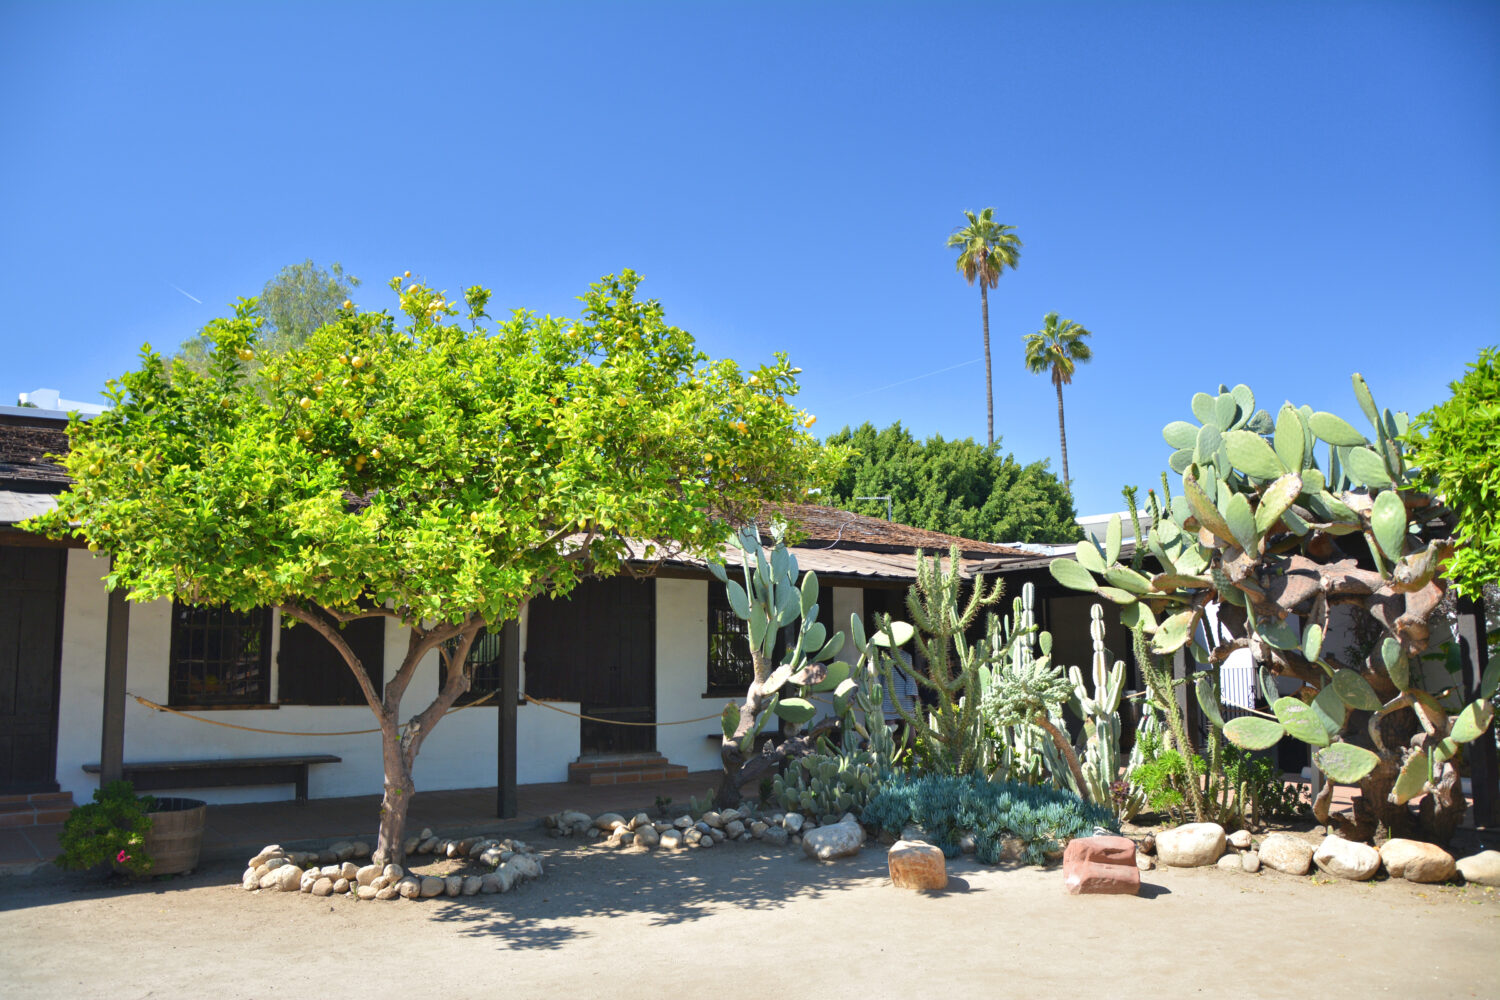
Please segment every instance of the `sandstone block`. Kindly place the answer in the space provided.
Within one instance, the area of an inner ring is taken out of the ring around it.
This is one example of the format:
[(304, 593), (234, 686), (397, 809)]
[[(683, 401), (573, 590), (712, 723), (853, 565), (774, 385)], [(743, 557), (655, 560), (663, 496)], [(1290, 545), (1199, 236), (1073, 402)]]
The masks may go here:
[(1135, 843), (1128, 838), (1120, 836), (1090, 836), (1071, 840), (1066, 845), (1063, 858), (1065, 866), (1071, 862), (1087, 862), (1104, 864), (1133, 865), (1136, 852)]
[(945, 859), (941, 850), (935, 846), (921, 842), (897, 841), (888, 851), (888, 869), (892, 883), (895, 887), (919, 890), (941, 890), (947, 886)]
[(1068, 894), (1078, 895), (1087, 894), (1111, 894), (1138, 895), (1140, 886), (1140, 872), (1133, 860), (1128, 864), (1106, 863), (1082, 860), (1077, 860), (1070, 864), (1064, 860), (1065, 888)]

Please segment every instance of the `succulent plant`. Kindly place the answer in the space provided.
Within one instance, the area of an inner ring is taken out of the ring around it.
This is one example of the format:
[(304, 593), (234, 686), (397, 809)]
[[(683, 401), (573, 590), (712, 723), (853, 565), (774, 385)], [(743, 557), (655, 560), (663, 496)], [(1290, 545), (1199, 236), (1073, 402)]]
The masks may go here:
[[(1273, 712), (1223, 721), (1212, 687), (1198, 686), (1206, 714), (1231, 742), (1245, 749), (1267, 748), (1288, 734), (1315, 747), (1314, 761), (1332, 781), (1362, 786), (1358, 822), (1397, 836), (1411, 824), (1405, 802), (1427, 791), (1438, 804), (1425, 819), (1432, 834), (1444, 840), (1464, 808), (1452, 759), (1458, 747), (1489, 728), (1500, 664), (1493, 664), (1476, 691), (1424, 687), (1417, 665), (1433, 643), (1431, 621), (1446, 590), (1440, 567), (1453, 551), (1453, 516), (1431, 496), (1415, 489), (1401, 439), (1408, 429), (1407, 415), (1377, 408), (1363, 377), (1353, 376), (1354, 393), (1375, 434), (1369, 438), (1340, 416), (1286, 403), (1273, 420), (1245, 385), (1192, 397), (1194, 422), (1175, 420), (1162, 430), (1183, 489), (1174, 497), (1164, 474), (1164, 496), (1150, 498), (1152, 524), (1143, 542), (1162, 570), (1153, 575), (1119, 562), (1121, 525), (1112, 520), (1103, 547), (1088, 539), (1078, 544), (1075, 560), (1056, 560), (1050, 570), (1063, 586), (1099, 595), (1121, 606), (1122, 620), (1148, 637), (1150, 654), (1167, 655), (1186, 649), (1200, 662), (1217, 668), (1233, 650), (1247, 648), (1272, 674), (1301, 682), (1295, 695), (1266, 692)], [(1333, 634), (1377, 637), (1333, 651), (1324, 640)], [(1331, 783), (1314, 808), (1327, 823)], [(1211, 606), (1217, 611), (1213, 628), (1204, 628)]]

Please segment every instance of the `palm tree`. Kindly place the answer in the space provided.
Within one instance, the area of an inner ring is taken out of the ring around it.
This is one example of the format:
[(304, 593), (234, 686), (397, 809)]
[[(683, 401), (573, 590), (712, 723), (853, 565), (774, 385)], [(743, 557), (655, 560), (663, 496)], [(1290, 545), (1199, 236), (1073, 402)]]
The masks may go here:
[(1043, 329), (1025, 337), (1025, 365), (1032, 374), (1049, 373), (1056, 389), (1061, 450), (1063, 482), (1071, 489), (1067, 453), (1062, 386), (1071, 382), (1077, 364), (1089, 361), (1093, 353), (1083, 339), (1093, 334), (1071, 320), (1060, 320), (1057, 312), (1046, 314)]
[(987, 424), (987, 443), (993, 445), (993, 407), (987, 289), (996, 287), (1001, 273), (1007, 267), (1014, 269), (1018, 264), (1022, 243), (1016, 235), (1012, 226), (996, 223), (993, 219), (993, 208), (986, 208), (977, 216), (973, 211), (966, 211), (967, 225), (955, 229), (948, 238), (947, 247), (961, 249), (955, 266), (971, 286), (978, 279), (981, 292), (986, 382)]

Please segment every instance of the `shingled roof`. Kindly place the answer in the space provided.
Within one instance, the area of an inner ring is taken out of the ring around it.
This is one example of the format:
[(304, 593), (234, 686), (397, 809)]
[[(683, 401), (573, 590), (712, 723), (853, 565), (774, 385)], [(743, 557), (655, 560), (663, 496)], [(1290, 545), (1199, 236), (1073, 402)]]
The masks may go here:
[(801, 548), (825, 547), (880, 552), (911, 552), (919, 548), (930, 554), (946, 554), (955, 544), (966, 558), (1024, 557), (1031, 554), (1014, 547), (959, 537), (880, 519), (829, 506), (783, 503), (764, 505), (763, 512), (768, 516), (778, 515), (784, 518), (798, 536), (795, 544)]
[(62, 467), (47, 458), (47, 454), (65, 454), (68, 449), (66, 422), (53, 417), (8, 414), (0, 415), (0, 490), (34, 493), (60, 494), (71, 481)]

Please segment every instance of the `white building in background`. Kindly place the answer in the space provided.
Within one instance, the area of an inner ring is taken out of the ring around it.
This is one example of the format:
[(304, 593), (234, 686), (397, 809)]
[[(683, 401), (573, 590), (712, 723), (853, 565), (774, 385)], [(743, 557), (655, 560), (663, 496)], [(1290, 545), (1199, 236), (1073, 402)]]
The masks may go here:
[(22, 407), (34, 407), (42, 410), (60, 412), (77, 412), (87, 415), (96, 415), (104, 412), (108, 408), (100, 404), (90, 403), (61, 398), (58, 389), (39, 388), (28, 393), (24, 392), (18, 395), (18, 405)]

